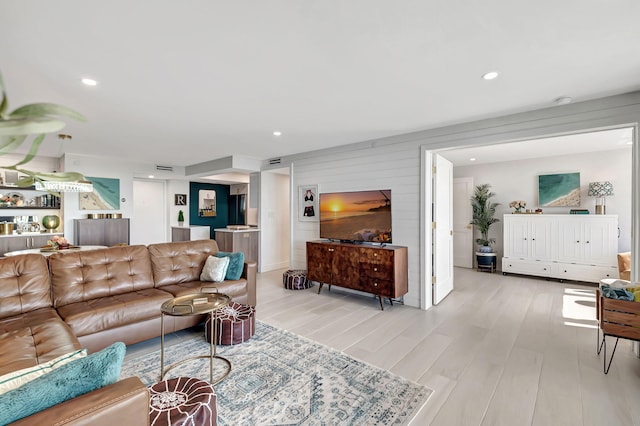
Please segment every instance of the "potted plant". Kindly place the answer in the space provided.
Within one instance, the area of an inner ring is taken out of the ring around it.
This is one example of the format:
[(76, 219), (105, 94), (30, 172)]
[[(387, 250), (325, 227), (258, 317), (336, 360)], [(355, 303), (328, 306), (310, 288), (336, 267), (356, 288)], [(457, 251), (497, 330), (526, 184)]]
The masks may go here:
[(491, 190), (490, 184), (480, 184), (475, 187), (473, 196), (471, 197), (472, 213), (472, 220), (470, 224), (474, 225), (480, 233), (480, 237), (475, 240), (479, 247), (476, 256), (479, 268), (489, 268), (493, 271), (496, 265), (496, 255), (493, 251), (492, 245), (497, 240), (489, 237), (489, 230), (494, 223), (499, 222), (499, 219), (495, 217), (496, 208), (501, 204), (490, 201), (495, 195)]
[(179, 210), (178, 217), (178, 224), (179, 226), (183, 226), (184, 222), (184, 215), (182, 210)]

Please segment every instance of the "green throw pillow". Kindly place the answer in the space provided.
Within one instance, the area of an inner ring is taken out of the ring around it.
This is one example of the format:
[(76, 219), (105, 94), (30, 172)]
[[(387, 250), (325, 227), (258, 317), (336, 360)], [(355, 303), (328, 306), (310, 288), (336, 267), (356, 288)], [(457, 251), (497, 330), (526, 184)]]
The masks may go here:
[(107, 348), (83, 358), (70, 362), (15, 389), (0, 395), (0, 425), (5, 425), (86, 393), (116, 382), (119, 377), (122, 364), (127, 347), (121, 342), (116, 342)]
[(217, 252), (215, 256), (218, 257), (229, 257), (229, 264), (225, 278), (227, 280), (240, 280), (244, 267), (244, 253), (240, 252)]

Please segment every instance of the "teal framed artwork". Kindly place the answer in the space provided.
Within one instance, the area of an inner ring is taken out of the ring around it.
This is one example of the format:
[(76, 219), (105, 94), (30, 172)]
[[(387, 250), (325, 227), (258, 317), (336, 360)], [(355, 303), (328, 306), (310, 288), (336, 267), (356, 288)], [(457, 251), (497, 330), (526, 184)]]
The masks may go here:
[(116, 210), (120, 208), (120, 184), (119, 179), (94, 177), (86, 177), (86, 179), (92, 182), (94, 187), (94, 191), (89, 193), (80, 193), (79, 206), (80, 210)]
[(580, 173), (563, 173), (559, 174), (538, 175), (538, 204), (542, 207), (573, 207), (580, 206)]

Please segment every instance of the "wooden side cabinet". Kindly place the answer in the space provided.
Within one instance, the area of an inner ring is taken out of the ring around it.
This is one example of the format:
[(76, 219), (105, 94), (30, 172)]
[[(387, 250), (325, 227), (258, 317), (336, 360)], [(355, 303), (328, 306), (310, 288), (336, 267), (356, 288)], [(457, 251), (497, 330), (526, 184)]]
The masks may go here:
[(408, 291), (408, 277), (407, 248), (398, 246), (386, 246), (382, 247), (356, 244), (329, 242), (307, 242), (307, 279), (319, 282), (319, 294), (324, 284), (335, 285), (374, 294), (379, 298), (381, 309), (383, 309), (383, 298), (388, 298), (391, 304), (393, 298), (404, 296)]
[(92, 245), (113, 246), (119, 244), (129, 244), (130, 240), (130, 236), (129, 219), (117, 218), (112, 218), (108, 219), (74, 219), (74, 237), (76, 245)]

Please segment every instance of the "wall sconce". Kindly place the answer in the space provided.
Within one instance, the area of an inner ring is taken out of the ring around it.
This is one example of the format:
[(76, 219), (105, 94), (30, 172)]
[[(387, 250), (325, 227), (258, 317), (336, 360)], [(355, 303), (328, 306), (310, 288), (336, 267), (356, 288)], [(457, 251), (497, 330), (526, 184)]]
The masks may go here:
[[(599, 214), (603, 215), (606, 214), (606, 196), (610, 196), (614, 195), (612, 182), (606, 181), (601, 182), (589, 182), (588, 196), (596, 197), (595, 214)], [(601, 198), (601, 203), (598, 202)]]

